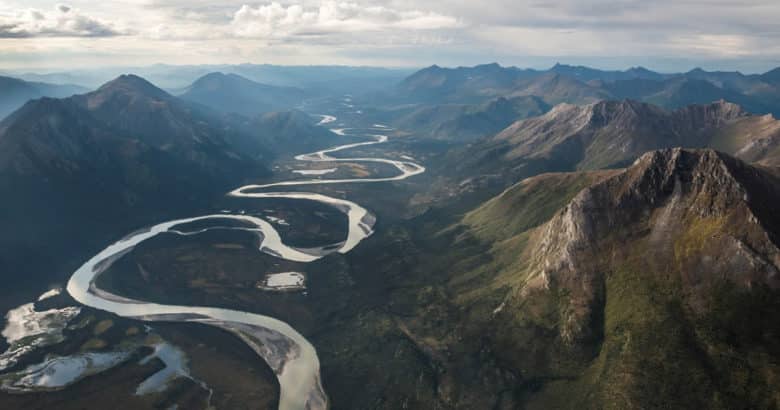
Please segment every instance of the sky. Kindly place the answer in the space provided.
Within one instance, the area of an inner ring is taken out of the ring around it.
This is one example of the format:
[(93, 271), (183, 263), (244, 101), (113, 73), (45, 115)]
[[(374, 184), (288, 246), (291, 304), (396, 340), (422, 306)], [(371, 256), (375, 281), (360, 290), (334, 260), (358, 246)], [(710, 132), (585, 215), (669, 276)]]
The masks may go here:
[(780, 65), (780, 0), (437, 0), (415, 1), (410, 0), (360, 1), (306, 0), (291, 1), (117, 0), (55, 2), (40, 0), (0, 0), (0, 69), (65, 69), (156, 64), (216, 64), (263, 63), (289, 65), (356, 65), (406, 67), (475, 65), (490, 62), (543, 69), (557, 62), (587, 65), (607, 69), (620, 69), (639, 65), (662, 71), (685, 71), (694, 67), (749, 72), (763, 72)]

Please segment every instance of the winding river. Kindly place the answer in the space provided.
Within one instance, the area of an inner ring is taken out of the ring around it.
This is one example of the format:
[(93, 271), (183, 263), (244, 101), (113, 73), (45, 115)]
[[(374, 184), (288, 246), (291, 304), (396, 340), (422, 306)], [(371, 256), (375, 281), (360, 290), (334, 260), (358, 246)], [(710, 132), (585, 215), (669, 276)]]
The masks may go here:
[[(260, 240), (259, 251), (290, 261), (301, 262), (312, 262), (334, 252), (347, 253), (373, 233), (374, 217), (368, 210), (353, 202), (316, 193), (296, 192), (270, 192), (271, 188), (293, 186), (356, 183), (371, 183), (402, 180), (425, 172), (425, 168), (413, 162), (373, 158), (335, 158), (328, 155), (343, 150), (388, 142), (387, 135), (368, 135), (369, 141), (344, 145), (295, 157), (298, 161), (319, 162), (361, 162), (384, 163), (394, 166), (401, 174), (392, 177), (355, 179), (313, 179), (288, 181), (262, 185), (247, 185), (230, 192), (230, 196), (248, 198), (283, 198), (315, 201), (335, 207), (348, 216), (348, 233), (345, 241), (319, 248), (305, 249), (286, 246), (279, 234), (268, 221), (252, 216), (235, 214), (213, 214), (164, 222), (134, 233), (109, 246), (82, 265), (70, 278), (67, 289), (71, 296), (84, 305), (113, 313), (119, 316), (152, 322), (192, 322), (215, 326), (231, 332), (243, 340), (274, 370), (280, 385), (279, 408), (285, 410), (312, 409), (328, 409), (328, 399), (321, 384), (319, 358), (311, 343), (287, 323), (267, 316), (228, 309), (152, 303), (127, 298), (99, 289), (96, 285), (97, 278), (117, 260), (143, 242), (164, 233), (180, 235), (192, 235), (215, 229), (237, 229), (256, 233)], [(215, 226), (193, 232), (181, 231), (181, 225), (205, 220), (238, 222), (243, 226)], [(322, 116), (321, 127), (337, 121), (334, 116)], [(374, 132), (387, 131), (385, 126), (373, 126)], [(345, 135), (345, 129), (331, 129), (336, 134)]]

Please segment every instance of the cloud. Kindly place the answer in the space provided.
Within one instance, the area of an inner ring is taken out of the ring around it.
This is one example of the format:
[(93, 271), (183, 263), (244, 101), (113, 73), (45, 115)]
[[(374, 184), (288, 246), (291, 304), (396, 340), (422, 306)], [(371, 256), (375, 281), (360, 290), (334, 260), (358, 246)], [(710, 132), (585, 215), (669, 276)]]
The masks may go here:
[(50, 11), (46, 12), (35, 9), (28, 9), (17, 12), (11, 15), (0, 15), (0, 38), (54, 37), (109, 37), (123, 34), (108, 24), (84, 14), (68, 5), (58, 4)]
[[(491, 61), (539, 68), (558, 61), (619, 68), (636, 64), (670, 67), (685, 69), (697, 64), (709, 68), (763, 70), (780, 61), (780, 0), (765, 0), (497, 0), (203, 0), (67, 0), (67, 5), (53, 7), (53, 0), (0, 0), (0, 66), (25, 63), (10, 51), (46, 56), (60, 53), (67, 46), (84, 59), (88, 49), (113, 64), (118, 54), (134, 60), (169, 62), (263, 62), (319, 64), (336, 63), (414, 65), (467, 65)], [(30, 40), (1, 41), (5, 38), (34, 37)], [(83, 37), (110, 37), (95, 42)]]
[(299, 4), (283, 5), (277, 2), (256, 6), (244, 5), (235, 12), (230, 24), (234, 34), (239, 37), (278, 39), (299, 36), (326, 36), (332, 34), (357, 33), (366, 33), (399, 30), (425, 31), (457, 28), (463, 25), (457, 18), (442, 14), (415, 9), (401, 10), (380, 5), (365, 5), (352, 2), (323, 1), (318, 6), (308, 7)]

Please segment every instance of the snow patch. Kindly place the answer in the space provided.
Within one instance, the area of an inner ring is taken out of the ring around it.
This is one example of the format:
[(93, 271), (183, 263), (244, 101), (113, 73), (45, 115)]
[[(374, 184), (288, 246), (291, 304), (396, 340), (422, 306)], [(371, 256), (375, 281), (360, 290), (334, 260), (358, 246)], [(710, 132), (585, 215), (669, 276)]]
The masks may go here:
[(32, 365), (21, 371), (4, 376), (0, 388), (7, 391), (20, 392), (26, 392), (40, 390), (56, 390), (64, 388), (88, 376), (102, 372), (115, 366), (124, 361), (131, 355), (127, 352), (116, 352), (100, 353), (92, 352), (62, 357), (49, 357), (41, 363)]
[(62, 288), (54, 288), (42, 294), (38, 299), (38, 301), (41, 301), (58, 295), (62, 292)]
[(304, 175), (323, 175), (331, 173), (337, 171), (337, 168), (327, 168), (329, 169), (307, 170), (293, 170), (292, 172), (297, 174)]
[(280, 273), (268, 274), (262, 282), (257, 286), (262, 289), (273, 291), (279, 291), (300, 290), (305, 289), (305, 274), (300, 272), (284, 272)]
[[(9, 345), (8, 350), (0, 355), (0, 370), (13, 366), (25, 355), (40, 347), (56, 344), (64, 340), (62, 333), (68, 322), (79, 314), (81, 309), (77, 307), (68, 307), (60, 309), (53, 309), (40, 312), (36, 311), (33, 303), (28, 303), (11, 310), (6, 315), (6, 326), (1, 333)], [(45, 292), (41, 297), (47, 294)]]

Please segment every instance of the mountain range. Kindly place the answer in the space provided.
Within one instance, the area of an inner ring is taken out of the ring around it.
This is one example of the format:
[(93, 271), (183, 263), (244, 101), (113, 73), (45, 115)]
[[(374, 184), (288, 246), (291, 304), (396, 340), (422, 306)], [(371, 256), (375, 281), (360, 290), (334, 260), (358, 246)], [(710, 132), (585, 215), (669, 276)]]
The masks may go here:
[(402, 100), (429, 104), (434, 103), (464, 103), (473, 104), (501, 96), (507, 97), (523, 95), (539, 97), (552, 106), (560, 103), (583, 104), (603, 100), (628, 98), (651, 103), (670, 109), (679, 108), (686, 105), (707, 103), (722, 99), (742, 105), (749, 111), (757, 114), (780, 113), (780, 90), (776, 72), (772, 71), (759, 75), (746, 75), (736, 72), (709, 72), (699, 69), (677, 74), (660, 74), (640, 67), (622, 71), (605, 71), (577, 66), (557, 65), (548, 70), (534, 70), (488, 64), (473, 67), (445, 68), (434, 66), (423, 69), (410, 76), (400, 83), (395, 92), (396, 97)]
[(223, 64), (201, 65), (156, 64), (148, 66), (118, 66), (114, 67), (74, 69), (66, 71), (50, 70), (44, 73), (36, 73), (23, 70), (3, 71), (5, 75), (35, 82), (78, 84), (91, 88), (95, 88), (123, 73), (134, 73), (167, 90), (181, 91), (203, 76), (216, 72), (239, 75), (253, 81), (274, 86), (300, 88), (319, 94), (337, 95), (344, 93), (357, 93), (380, 88), (388, 84), (394, 84), (415, 71), (414, 69), (332, 65), (306, 66), (283, 66), (268, 64)]
[(649, 150), (678, 147), (712, 147), (751, 161), (771, 165), (778, 165), (779, 123), (772, 115), (752, 115), (737, 105), (723, 101), (702, 105), (693, 105), (671, 111), (650, 104), (628, 100), (618, 101), (605, 101), (581, 106), (561, 104), (542, 116), (517, 121), (494, 136), (482, 138), (467, 146), (453, 150), (446, 166), (460, 171), (460, 175), (501, 174), (504, 180), (510, 181), (544, 172), (551, 172), (623, 167)]

